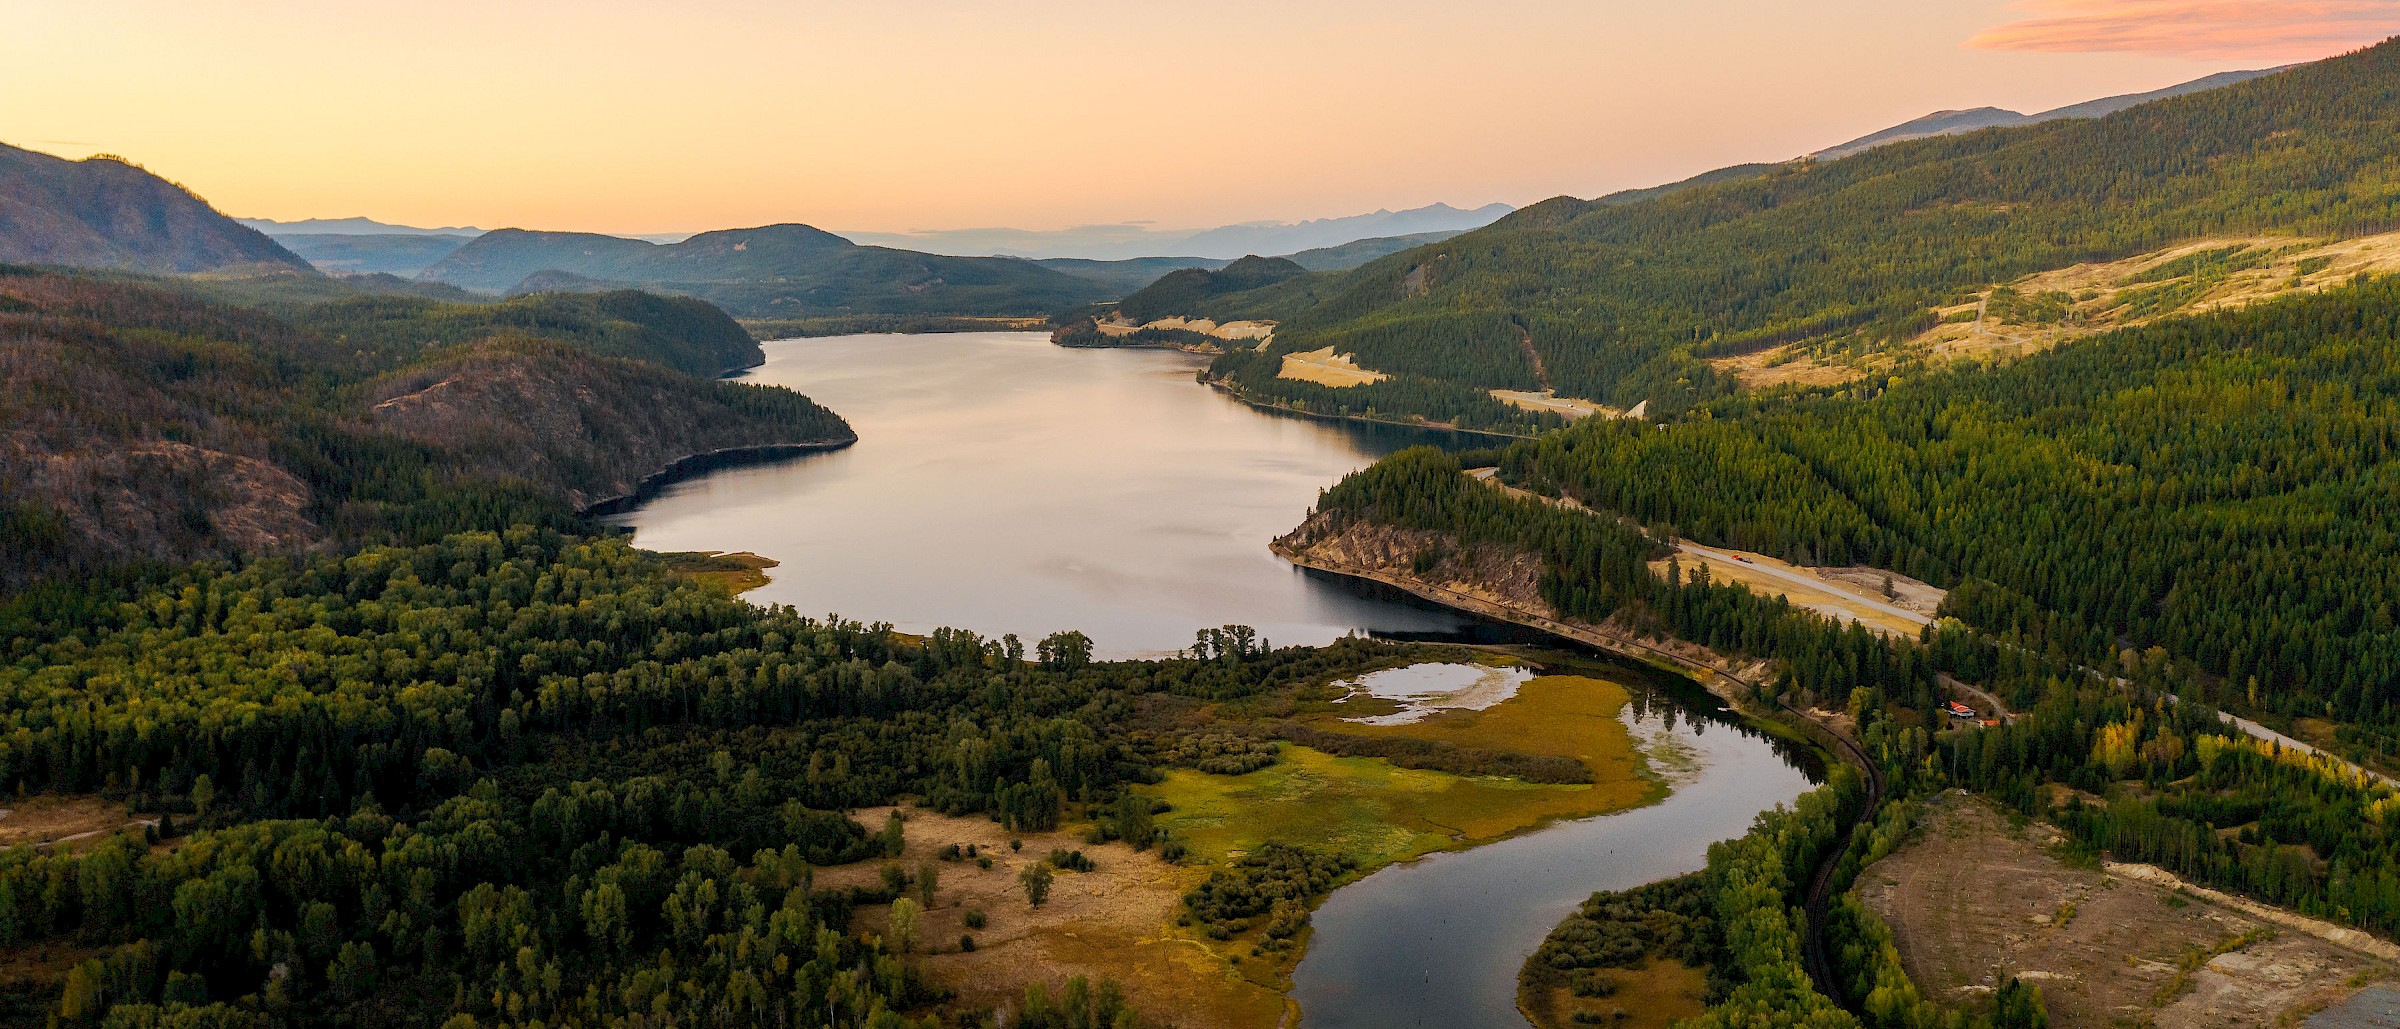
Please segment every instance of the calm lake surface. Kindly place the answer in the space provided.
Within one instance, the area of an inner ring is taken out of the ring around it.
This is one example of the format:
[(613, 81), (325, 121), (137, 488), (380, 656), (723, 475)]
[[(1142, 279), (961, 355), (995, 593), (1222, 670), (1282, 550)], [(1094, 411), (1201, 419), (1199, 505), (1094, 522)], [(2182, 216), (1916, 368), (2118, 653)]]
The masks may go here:
[[(1321, 489), (1385, 453), (1447, 438), (1413, 430), (1316, 422), (1255, 411), (1193, 382), (1202, 359), (1163, 350), (1065, 350), (1032, 333), (858, 336), (766, 343), (767, 363), (745, 378), (797, 389), (845, 416), (861, 436), (854, 448), (770, 465), (719, 470), (680, 484), (611, 521), (633, 527), (638, 545), (659, 550), (752, 551), (783, 562), (752, 598), (922, 632), (946, 625), (1031, 640), (1067, 627), (1090, 633), (1106, 657), (1153, 655), (1188, 647), (1197, 628), (1246, 623), (1277, 643), (1324, 643), (1356, 630), (1422, 635), (1488, 631), (1481, 623), (1386, 591), (1295, 570), (1265, 548), (1304, 517)], [(1708, 716), (1705, 695), (1677, 699), (1629, 669), (1637, 701), (1624, 716), (1674, 790), (1660, 805), (1558, 825), (1507, 841), (1389, 868), (1334, 893), (1321, 908), (1293, 990), (1309, 1029), (1425, 1026), (1522, 1029), (1513, 999), (1518, 968), (1549, 930), (1593, 890), (1627, 888), (1702, 867), (1708, 843), (1742, 834), (1757, 813), (1809, 789), (1808, 775), (1766, 740)]]
[(678, 484), (612, 522), (634, 527), (636, 544), (656, 550), (752, 551), (783, 563), (750, 599), (924, 632), (944, 625), (1032, 641), (1062, 628), (1084, 631), (1106, 657), (1154, 656), (1188, 647), (1199, 628), (1246, 623), (1277, 644), (1321, 644), (1360, 630), (1409, 633), (1458, 631), (1470, 620), (1397, 595), (1297, 570), (1267, 551), (1268, 542), (1300, 524), (1322, 489), (1386, 453), (1447, 438), (1425, 431), (1321, 422), (1256, 411), (1193, 382), (1205, 359), (1161, 350), (1068, 350), (1035, 333), (852, 336), (766, 343), (767, 362), (744, 380), (792, 387), (846, 417), (861, 437), (853, 448), (777, 464), (722, 470)]
[(1702, 868), (1709, 843), (1745, 834), (1758, 812), (1789, 802), (1813, 786), (1808, 773), (1767, 739), (1721, 720), (1704, 705), (1622, 681), (1636, 692), (1623, 717), (1674, 791), (1654, 806), (1560, 824), (1509, 840), (1387, 868), (1334, 892), (1313, 916), (1314, 933), (1293, 978), (1304, 1029), (1524, 1029), (1528, 1024), (1515, 1007), (1518, 970), (1547, 934), (1593, 891), (1626, 889)]

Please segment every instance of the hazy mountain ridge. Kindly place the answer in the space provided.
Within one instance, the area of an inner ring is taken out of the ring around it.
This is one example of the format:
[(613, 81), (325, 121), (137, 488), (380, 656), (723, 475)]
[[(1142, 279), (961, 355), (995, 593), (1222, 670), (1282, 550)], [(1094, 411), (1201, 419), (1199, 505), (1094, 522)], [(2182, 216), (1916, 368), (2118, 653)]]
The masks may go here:
[(188, 190), (119, 159), (100, 156), (76, 162), (0, 144), (0, 263), (40, 264), (187, 274), (250, 264), (305, 271), (311, 266), (270, 238), (223, 215)]
[(564, 273), (598, 283), (631, 285), (697, 296), (742, 317), (783, 318), (856, 314), (1036, 315), (1104, 298), (1112, 292), (1095, 282), (1015, 259), (949, 257), (857, 245), (844, 238), (806, 225), (785, 224), (702, 233), (676, 244), (659, 244), (598, 234), (499, 229), (477, 238), (427, 269), (420, 278), (490, 292), (508, 291), (538, 273)]
[(1514, 210), (1509, 204), (1495, 203), (1468, 210), (1437, 203), (1426, 207), (1289, 223), (1265, 222), (1231, 225), (1199, 230), (1158, 230), (1135, 224), (1081, 227), (1061, 230), (1027, 230), (995, 228), (894, 233), (852, 232), (844, 234), (858, 242), (964, 256), (996, 255), (1041, 259), (1125, 260), (1175, 254), (1225, 261), (1252, 254), (1286, 254), (1340, 246), (1359, 241), (1439, 232), (1461, 232), (1490, 224)]
[(1986, 128), (2028, 126), (2065, 118), (2098, 118), (2146, 103), (2225, 87), (2285, 70), (2286, 66), (2272, 69), (2224, 72), (2153, 91), (2102, 98), (2031, 115), (1996, 107), (1936, 112), (1809, 155), (1816, 160), (1835, 160), (1891, 143), (1975, 131)]

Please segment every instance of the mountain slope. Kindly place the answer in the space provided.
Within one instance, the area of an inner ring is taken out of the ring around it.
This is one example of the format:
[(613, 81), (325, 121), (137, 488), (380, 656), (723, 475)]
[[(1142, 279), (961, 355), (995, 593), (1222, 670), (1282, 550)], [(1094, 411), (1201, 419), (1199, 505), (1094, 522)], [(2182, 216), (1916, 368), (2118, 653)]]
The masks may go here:
[(278, 237), (277, 242), (322, 271), (357, 274), (382, 273), (412, 278), (472, 240), (474, 236), (424, 233), (398, 234), (305, 233)]
[(1095, 282), (1015, 259), (947, 257), (859, 245), (808, 226), (791, 224), (704, 233), (679, 243), (660, 244), (595, 234), (497, 229), (458, 249), (425, 271), (421, 278), (489, 292), (505, 291), (539, 272), (561, 272), (598, 282), (655, 288), (704, 298), (739, 316), (786, 318), (854, 314), (1038, 315), (1103, 298), (1113, 291)]
[(118, 159), (102, 156), (75, 162), (0, 144), (0, 262), (139, 270), (158, 273), (194, 273), (247, 264), (306, 270), (308, 264), (266, 236), (231, 220), (185, 189)]
[(631, 296), (541, 297), (511, 304), (448, 305), (401, 297), (338, 302), (288, 318), (209, 302), (171, 283), (0, 268), (0, 364), (11, 386), (0, 399), (0, 592), (58, 575), (86, 575), (132, 563), (245, 557), (526, 522), (567, 526), (576, 507), (631, 491), (681, 457), (732, 448), (841, 443), (854, 437), (839, 418), (790, 391), (693, 378), (660, 364), (723, 351), (730, 319), (690, 299)]
[[(1383, 259), (1274, 303), (1277, 354), (1333, 346), (1368, 369), (1482, 388), (1542, 389), (1670, 414), (1732, 385), (1705, 360), (1797, 342), (1849, 352), (1886, 349), (1939, 321), (1933, 312), (2032, 273), (2150, 252), (2190, 240), (2232, 235), (2350, 236), (2400, 226), (2400, 195), (2385, 171), (2400, 155), (2400, 44), (2388, 44), (2341, 58), (2090, 119), (1891, 144), (1842, 161), (1802, 163), (1628, 202), (1557, 199), (1523, 210), (1489, 228)], [(1266, 394), (1281, 387), (1251, 366), (1239, 385)], [(1225, 375), (1246, 358), (1231, 354), (1219, 363)], [(1241, 306), (1243, 294), (1214, 301)]]
[(1936, 112), (1809, 155), (1818, 160), (1835, 160), (1891, 143), (1974, 131), (1985, 128), (2026, 126), (2065, 118), (2098, 118), (2150, 102), (2207, 91), (2273, 74), (2284, 69), (2224, 72), (2153, 91), (2102, 98), (2031, 115), (1995, 107)]

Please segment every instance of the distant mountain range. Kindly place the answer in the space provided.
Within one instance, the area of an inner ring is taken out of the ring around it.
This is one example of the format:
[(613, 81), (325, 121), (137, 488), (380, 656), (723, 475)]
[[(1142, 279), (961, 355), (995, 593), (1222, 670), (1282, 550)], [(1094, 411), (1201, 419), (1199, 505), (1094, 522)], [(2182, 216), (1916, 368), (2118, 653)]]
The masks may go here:
[(1201, 230), (1158, 230), (1139, 224), (1082, 227), (1044, 231), (998, 228), (891, 233), (850, 232), (843, 234), (858, 242), (952, 255), (995, 255), (1047, 259), (1121, 260), (1170, 254), (1224, 260), (1250, 255), (1283, 254), (1339, 246), (1362, 240), (1441, 232), (1455, 233), (1483, 227), (1514, 211), (1511, 205), (1496, 203), (1466, 211), (1439, 203), (1427, 207), (1290, 223), (1255, 222)]
[(2150, 92), (2097, 99), (2036, 114), (2026, 114), (1991, 106), (1959, 111), (1941, 111), (1808, 155), (1817, 160), (1835, 160), (1891, 143), (1975, 131), (1988, 128), (2022, 126), (2069, 118), (2098, 118), (2150, 102), (2224, 87), (2275, 73), (2284, 68), (2226, 72)]
[(473, 237), (487, 231), (476, 227), (427, 228), (385, 223), (362, 217), (347, 217), (327, 219), (309, 219), (287, 222), (265, 219), (241, 218), (236, 221), (277, 238), (316, 235), (397, 235), (430, 236), (437, 235)]
[(308, 270), (308, 263), (260, 232), (230, 220), (185, 189), (118, 158), (102, 156), (76, 162), (0, 144), (0, 263), (40, 264), (136, 270), (159, 273), (194, 273), (246, 265), (286, 270)]
[(598, 234), (501, 229), (479, 236), (423, 271), (420, 279), (488, 292), (513, 291), (533, 276), (541, 288), (601, 289), (636, 285), (704, 298), (741, 317), (790, 319), (860, 314), (1037, 315), (1105, 298), (1113, 292), (1096, 282), (1016, 259), (953, 257), (866, 246), (806, 225), (786, 224), (703, 233), (679, 243), (661, 244)]

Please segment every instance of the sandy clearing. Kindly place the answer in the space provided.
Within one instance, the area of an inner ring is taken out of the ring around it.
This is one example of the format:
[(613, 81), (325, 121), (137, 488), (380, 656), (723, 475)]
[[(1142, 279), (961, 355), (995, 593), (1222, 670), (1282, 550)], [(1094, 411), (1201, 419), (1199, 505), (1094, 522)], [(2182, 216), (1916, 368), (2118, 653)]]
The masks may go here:
[(94, 795), (37, 795), (0, 807), (0, 847), (29, 843), (46, 846), (93, 840), (121, 829), (137, 831), (157, 823), (155, 819), (138, 819), (131, 816), (124, 804), (105, 800)]
[(1571, 421), (1593, 416), (1626, 417), (1625, 412), (1606, 405), (1583, 399), (1556, 396), (1555, 391), (1547, 390), (1537, 392), (1493, 389), (1489, 392), (1496, 399), (1511, 406), (1530, 411), (1557, 414)]
[[(1686, 576), (1705, 566), (1714, 581), (1739, 583), (1764, 596), (1784, 595), (1793, 603), (1843, 621), (1856, 622), (1883, 633), (1913, 637), (1930, 621), (1946, 592), (1927, 584), (1877, 569), (1859, 567), (1828, 569), (1795, 566), (1760, 554), (1682, 543), (1678, 547), (1687, 560)], [(1888, 598), (1881, 595), (1881, 583), (1888, 574), (1896, 596)], [(1653, 573), (1665, 576), (1670, 562), (1652, 562)]]
[[(1909, 974), (1937, 1004), (1970, 1003), (1987, 996), (2011, 975), (2041, 988), (2052, 1025), (2061, 1029), (2148, 1023), (2167, 1029), (2208, 1026), (2267, 1026), (2347, 996), (2366, 982), (2393, 971), (2388, 963), (2233, 907), (2213, 903), (2200, 891), (2181, 890), (2123, 865), (2104, 869), (2072, 866), (2051, 855), (2061, 834), (2040, 822), (2014, 827), (1986, 802), (1954, 791), (1930, 802), (1919, 837), (1861, 875), (1861, 896), (1892, 927)], [(2183, 962), (2263, 930), (2275, 931), (2218, 954), (2179, 980)]]
[(1170, 317), (1136, 324), (1120, 315), (1112, 314), (1109, 318), (1097, 321), (1094, 325), (1101, 333), (1112, 336), (1125, 336), (1142, 329), (1176, 330), (1193, 332), (1228, 341), (1258, 341), (1262, 343), (1271, 340), (1277, 322), (1242, 320), (1221, 323), (1205, 318)]
[(1360, 368), (1352, 355), (1336, 355), (1331, 346), (1314, 351), (1284, 355), (1278, 378), (1311, 382), (1335, 388), (1371, 384), (1389, 377), (1382, 373)]
[[(898, 864), (913, 875), (920, 864), (931, 860), (939, 871), (936, 901), (920, 918), (919, 948), (927, 974), (957, 994), (960, 1007), (988, 1012), (1014, 1003), (1037, 977), (1055, 989), (1074, 975), (1119, 981), (1147, 1019), (1190, 1029), (1244, 1029), (1275, 1024), (1285, 1016), (1287, 1002), (1276, 987), (1248, 981), (1197, 936), (1173, 926), (1182, 895), (1207, 878), (1207, 868), (1168, 865), (1154, 851), (1138, 853), (1121, 843), (1086, 845), (1080, 825), (1058, 832), (1013, 834), (987, 818), (950, 816), (904, 807), (906, 848), (897, 861), (869, 861), (815, 871), (818, 887), (877, 886), (885, 864)], [(1017, 878), (1019, 871), (1044, 859), (1054, 847), (1082, 851), (1098, 865), (1092, 873), (1058, 872), (1048, 902), (1038, 909), (1028, 906)], [(935, 855), (950, 844), (974, 844), (995, 863), (987, 872), (972, 861), (938, 861)], [(861, 909), (855, 921), (860, 931), (881, 932), (888, 923), (888, 909)], [(891, 807), (861, 809), (853, 816), (872, 828), (884, 824)], [(969, 931), (963, 921), (968, 910), (985, 912), (986, 928)], [(961, 952), (960, 936), (973, 935), (977, 950)], [(1011, 837), (1022, 840), (1021, 852), (1007, 848)]]

